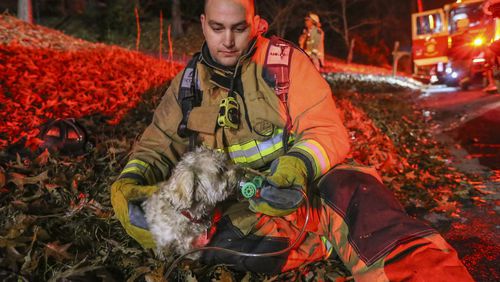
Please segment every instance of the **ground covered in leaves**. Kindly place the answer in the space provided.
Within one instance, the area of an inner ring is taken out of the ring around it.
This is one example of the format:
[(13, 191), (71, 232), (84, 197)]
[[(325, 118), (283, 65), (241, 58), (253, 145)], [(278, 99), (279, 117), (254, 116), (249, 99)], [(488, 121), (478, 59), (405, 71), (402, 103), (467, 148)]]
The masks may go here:
[[(11, 39), (0, 42), (0, 70), (2, 113), (0, 131), (0, 279), (7, 281), (132, 281), (138, 280), (160, 281), (168, 265), (143, 249), (127, 236), (113, 215), (109, 197), (109, 188), (125, 163), (133, 143), (150, 121), (153, 112), (175, 71), (171, 64), (113, 47), (99, 46), (92, 50), (77, 51), (72, 48), (76, 43), (60, 34), (33, 26), (23, 26), (24, 32), (11, 31), (20, 24), (2, 16), (0, 20), (0, 38), (17, 38), (14, 34), (36, 34), (36, 38), (30, 46)], [(418, 216), (430, 210), (457, 217), (461, 199), (468, 199), (476, 193), (468, 177), (449, 167), (448, 155), (441, 145), (432, 140), (428, 132), (431, 122), (409, 103), (418, 93), (409, 91), (405, 92), (389, 93), (390, 88), (381, 88), (371, 81), (379, 93), (346, 91), (331, 81), (336, 90), (336, 98), (351, 137), (353, 149), (350, 158), (360, 163), (376, 166), (385, 181), (409, 212)], [(21, 136), (35, 138), (37, 133), (29, 133), (49, 118), (74, 116), (87, 129), (93, 147), (80, 157), (67, 157), (39, 150), (32, 151), (18, 144)], [(275, 281), (279, 280), (334, 281), (338, 277), (350, 275), (334, 260), (306, 266), (298, 270), (273, 277), (266, 277), (249, 273), (235, 273), (222, 266), (206, 267), (194, 262), (184, 261), (175, 273), (180, 280), (197, 281)], [(58, 48), (50, 48), (45, 41), (59, 40)]]
[(142, 93), (171, 79), (179, 71), (181, 66), (166, 61), (162, 61), (115, 46), (88, 43), (42, 27), (29, 25), (5, 15), (0, 15), (0, 99), (5, 102), (0, 104), (0, 147), (11, 144), (24, 137), (28, 137), (28, 144), (36, 143), (33, 137), (37, 135), (36, 128), (49, 119), (71, 117), (78, 118), (97, 113), (110, 117), (108, 123), (117, 124), (124, 114), (141, 100)]

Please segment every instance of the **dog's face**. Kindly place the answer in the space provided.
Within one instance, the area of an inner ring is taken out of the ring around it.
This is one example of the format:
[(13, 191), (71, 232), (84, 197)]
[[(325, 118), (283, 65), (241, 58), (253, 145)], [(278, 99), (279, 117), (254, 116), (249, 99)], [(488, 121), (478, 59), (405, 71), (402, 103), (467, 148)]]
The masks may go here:
[(238, 174), (236, 168), (229, 164), (224, 154), (220, 153), (204, 148), (197, 148), (195, 151), (185, 154), (182, 159), (177, 165), (168, 181), (159, 190), (167, 189), (171, 197), (171, 202), (174, 207), (179, 210), (189, 210), (194, 217), (203, 217), (207, 212), (211, 211), (217, 203), (227, 199), (235, 190), (238, 184)]
[[(197, 244), (200, 237), (204, 234), (211, 223), (211, 216), (216, 204), (225, 200), (233, 193), (238, 185), (241, 169), (229, 164), (224, 154), (204, 148), (199, 148), (194, 151), (185, 154), (173, 170), (171, 176), (168, 181), (159, 184), (159, 190), (150, 197), (144, 204), (147, 222), (157, 245), (159, 254), (168, 253), (172, 250), (177, 253), (183, 253), (193, 248), (193, 244)], [(188, 212), (192, 218), (183, 216), (184, 212)]]

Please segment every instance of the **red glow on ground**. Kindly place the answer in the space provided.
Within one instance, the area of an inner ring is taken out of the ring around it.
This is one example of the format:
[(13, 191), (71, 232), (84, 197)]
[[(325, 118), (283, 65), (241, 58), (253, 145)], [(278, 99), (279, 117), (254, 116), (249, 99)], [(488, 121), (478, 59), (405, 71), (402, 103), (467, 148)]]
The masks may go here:
[(0, 149), (26, 135), (29, 139), (36, 136), (35, 128), (49, 119), (67, 117), (78, 118), (97, 113), (112, 117), (108, 122), (112, 124), (118, 123), (125, 113), (136, 105), (145, 91), (172, 79), (181, 66), (116, 47), (105, 46), (71, 51), (59, 51), (48, 49), (30, 48), (14, 43), (7, 45), (0, 45), (0, 121)]
[[(462, 261), (469, 271), (474, 272), (476, 281), (500, 281), (500, 277), (498, 272), (494, 267), (500, 259), (500, 238), (495, 228), (500, 224), (500, 220), (493, 210), (492, 212), (491, 220), (487, 222), (478, 215), (471, 213), (462, 216), (470, 219), (462, 223), (458, 222), (453, 224), (452, 231), (446, 235), (446, 239), (458, 250), (460, 250), (459, 255)], [(483, 210), (487, 213), (487, 208), (483, 206), (475, 208), (478, 210)]]

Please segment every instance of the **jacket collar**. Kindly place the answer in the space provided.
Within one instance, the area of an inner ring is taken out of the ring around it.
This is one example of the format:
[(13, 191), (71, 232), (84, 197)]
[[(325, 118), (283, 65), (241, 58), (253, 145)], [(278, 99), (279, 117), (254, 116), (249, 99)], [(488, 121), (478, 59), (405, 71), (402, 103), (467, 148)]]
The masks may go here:
[[(241, 68), (244, 63), (255, 53), (257, 44), (258, 38), (254, 38), (251, 42), (247, 50), (238, 60), (236, 66), (232, 67), (223, 66), (215, 61), (211, 56), (206, 42), (203, 44), (201, 52), (201, 57), (200, 59), (201, 63), (207, 67), (212, 76), (214, 75), (220, 77), (215, 79), (216, 81), (215, 85), (225, 87), (223, 88), (228, 88), (223, 81), (227, 79), (230, 81), (240, 73)], [(219, 82), (223, 83), (221, 86)]]
[(220, 73), (225, 75), (226, 76), (232, 76), (234, 73), (235, 67), (230, 67), (224, 66), (215, 61), (210, 54), (210, 53), (209, 49), (205, 41), (202, 47), (201, 54), (201, 62), (208, 67), (213, 70)]

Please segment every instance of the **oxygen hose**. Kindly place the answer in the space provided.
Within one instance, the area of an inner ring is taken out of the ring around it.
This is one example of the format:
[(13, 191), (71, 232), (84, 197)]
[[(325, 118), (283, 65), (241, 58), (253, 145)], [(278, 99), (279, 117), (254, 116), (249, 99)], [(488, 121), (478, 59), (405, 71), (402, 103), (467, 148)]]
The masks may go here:
[(286, 253), (292, 249), (298, 244), (302, 237), (306, 229), (309, 220), (310, 212), (310, 205), (308, 197), (306, 193), (302, 189), (298, 188), (290, 188), (300, 192), (305, 200), (306, 210), (306, 215), (304, 224), (301, 229), (297, 237), (290, 246), (284, 249), (278, 251), (263, 253), (250, 253), (237, 251), (220, 247), (214, 247), (212, 246), (196, 248), (192, 250), (185, 253), (175, 260), (172, 263), (165, 275), (165, 279), (167, 279), (173, 270), (176, 265), (186, 256), (196, 252), (203, 251), (219, 251), (224, 252), (235, 255), (249, 257), (268, 257), (277, 256)]

